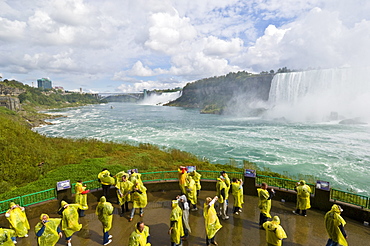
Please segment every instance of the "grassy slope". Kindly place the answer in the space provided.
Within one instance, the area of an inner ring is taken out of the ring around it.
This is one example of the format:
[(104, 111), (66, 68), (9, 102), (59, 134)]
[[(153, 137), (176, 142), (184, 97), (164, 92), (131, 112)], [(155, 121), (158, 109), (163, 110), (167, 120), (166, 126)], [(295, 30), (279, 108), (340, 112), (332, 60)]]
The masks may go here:
[[(148, 144), (142, 144), (135, 146), (110, 142), (103, 142), (91, 139), (77, 139), (51, 138), (43, 136), (29, 129), (21, 117), (11, 111), (0, 107), (0, 160), (2, 160), (0, 164), (0, 199), (5, 199), (54, 187), (56, 182), (61, 180), (70, 179), (74, 182), (78, 179), (89, 180), (95, 179), (98, 172), (104, 167), (109, 168), (113, 173), (131, 168), (139, 168), (140, 172), (163, 170), (174, 170), (180, 165), (196, 165), (199, 169), (214, 170), (220, 170), (219, 165), (210, 164), (206, 161), (202, 161), (191, 154), (174, 149), (162, 150), (155, 146)], [(234, 172), (242, 170), (231, 166), (226, 169)], [(37, 165), (44, 161), (42, 167)]]

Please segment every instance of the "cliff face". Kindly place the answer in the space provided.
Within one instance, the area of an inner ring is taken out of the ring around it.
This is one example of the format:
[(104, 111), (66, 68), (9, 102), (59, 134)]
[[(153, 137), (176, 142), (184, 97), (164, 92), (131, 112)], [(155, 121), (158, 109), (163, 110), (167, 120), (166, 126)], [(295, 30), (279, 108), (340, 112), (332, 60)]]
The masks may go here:
[(175, 106), (196, 108), (200, 108), (202, 113), (213, 113), (220, 114), (233, 111), (232, 109), (237, 103), (239, 108), (241, 103), (247, 107), (254, 101), (267, 101), (268, 99), (273, 74), (261, 75), (253, 75), (243, 72), (231, 73), (225, 76), (211, 78), (197, 81), (186, 85), (183, 90), (181, 97), (166, 105)]

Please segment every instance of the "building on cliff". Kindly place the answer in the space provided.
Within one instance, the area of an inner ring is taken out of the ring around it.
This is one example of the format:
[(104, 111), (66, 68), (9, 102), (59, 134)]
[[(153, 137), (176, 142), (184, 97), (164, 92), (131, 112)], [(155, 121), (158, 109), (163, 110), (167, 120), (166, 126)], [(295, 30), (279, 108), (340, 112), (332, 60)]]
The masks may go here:
[(45, 89), (52, 89), (52, 81), (50, 79), (46, 78), (41, 78), (43, 79), (39, 79), (37, 80), (38, 86), (38, 88)]

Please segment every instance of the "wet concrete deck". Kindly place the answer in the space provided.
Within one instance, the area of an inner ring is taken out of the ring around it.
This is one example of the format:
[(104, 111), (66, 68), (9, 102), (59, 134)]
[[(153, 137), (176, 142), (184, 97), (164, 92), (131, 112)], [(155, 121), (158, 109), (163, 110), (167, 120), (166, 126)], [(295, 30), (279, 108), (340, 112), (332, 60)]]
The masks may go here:
[[(110, 233), (113, 237), (113, 242), (109, 245), (128, 245), (128, 239), (130, 234), (134, 229), (135, 223), (141, 220), (150, 227), (151, 241), (153, 246), (157, 246), (170, 245), (170, 238), (167, 233), (169, 226), (169, 218), (171, 210), (171, 200), (177, 195), (179, 191), (168, 191), (166, 192), (154, 192), (148, 194), (148, 205), (142, 218), (136, 213), (132, 222), (128, 222), (128, 213), (123, 217), (119, 217), (119, 205), (113, 204), (116, 208), (113, 220), (113, 227)], [(271, 214), (280, 216), (281, 224), (289, 237), (283, 241), (283, 245), (296, 246), (316, 246), (325, 245), (328, 238), (324, 226), (323, 219), (325, 212), (314, 210), (308, 210), (308, 217), (303, 217), (292, 214), (295, 204), (291, 203), (285, 203), (273, 200)], [(240, 245), (259, 246), (266, 245), (265, 236), (265, 231), (260, 229), (258, 225), (259, 213), (257, 206), (258, 201), (257, 197), (249, 196), (244, 196), (245, 202), (242, 214), (233, 216), (231, 212), (233, 201), (232, 195), (230, 197), (229, 212), (230, 220), (220, 220), (223, 227), (216, 235), (216, 240), (220, 246), (225, 245)], [(86, 216), (79, 219), (83, 226), (82, 230), (74, 234), (72, 241), (72, 246), (94, 246), (102, 245), (102, 227), (94, 212), (97, 204), (98, 203), (89, 201), (90, 208), (85, 212)], [(205, 233), (203, 215), (203, 204), (206, 197), (209, 196), (213, 197), (216, 192), (206, 191), (201, 191), (198, 203), (199, 210), (195, 212), (191, 212), (190, 218), (190, 224), (192, 232), (187, 241), (182, 244), (185, 246), (190, 246), (205, 245)], [(345, 228), (349, 236), (348, 243), (355, 246), (370, 245), (370, 228), (365, 226), (359, 222), (345, 218), (347, 222)], [(24, 238), (18, 239), (18, 246), (32, 246), (37, 245), (34, 231), (34, 227), (39, 220), (35, 218), (30, 220), (31, 230), (28, 238)], [(66, 245), (64, 237), (62, 238), (57, 245)], [(55, 214), (50, 217), (59, 217)], [(115, 202), (116, 198), (111, 199)]]

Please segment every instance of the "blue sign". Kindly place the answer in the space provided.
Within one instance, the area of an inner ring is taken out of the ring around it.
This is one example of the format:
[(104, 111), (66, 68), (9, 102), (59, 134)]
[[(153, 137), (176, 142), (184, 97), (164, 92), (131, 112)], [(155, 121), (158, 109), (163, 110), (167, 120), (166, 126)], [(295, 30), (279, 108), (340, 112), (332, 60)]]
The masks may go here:
[(326, 181), (322, 181), (318, 180), (316, 182), (316, 188), (318, 189), (325, 190), (329, 191), (330, 189), (330, 183)]
[(61, 181), (57, 182), (57, 191), (59, 191), (71, 188), (70, 180), (64, 180), (66, 181)]
[(256, 177), (256, 170), (249, 169), (245, 169), (244, 176), (245, 177)]

